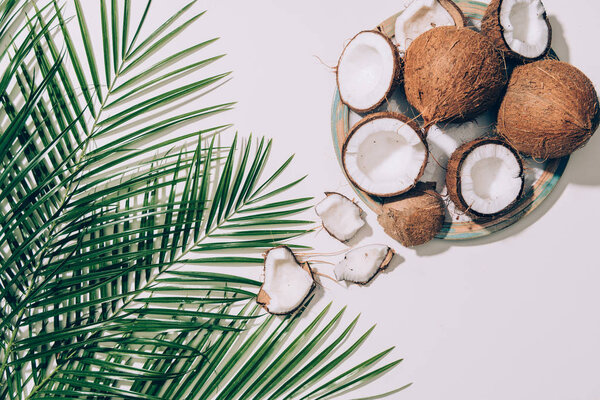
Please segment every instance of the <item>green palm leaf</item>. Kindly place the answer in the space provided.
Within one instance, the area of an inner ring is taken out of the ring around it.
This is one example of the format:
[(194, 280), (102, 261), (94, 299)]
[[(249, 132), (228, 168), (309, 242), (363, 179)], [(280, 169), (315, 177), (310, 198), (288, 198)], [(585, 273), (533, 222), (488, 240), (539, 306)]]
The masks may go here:
[[(65, 15), (61, 4), (53, 0), (42, 6), (23, 0), (0, 1), (0, 33), (10, 39), (0, 52), (5, 68), (0, 79), (0, 114), (5, 128), (0, 140), (0, 363), (0, 398), (15, 399), (52, 397), (149, 399), (182, 398), (268, 398), (335, 395), (387, 371), (399, 361), (376, 366), (389, 350), (357, 365), (343, 366), (371, 330), (344, 350), (344, 344), (355, 326), (356, 319), (335, 335), (342, 310), (323, 325), (329, 305), (301, 333), (294, 330), (303, 312), (284, 318), (264, 316), (254, 301), (261, 283), (235, 274), (211, 272), (210, 267), (259, 265), (266, 248), (286, 244), (293, 248), (307, 248), (289, 241), (311, 231), (311, 221), (294, 217), (309, 207), (310, 197), (280, 198), (303, 179), (277, 184), (292, 156), (265, 178), (271, 140), (235, 137), (225, 146), (218, 145), (226, 125), (197, 124), (202, 119), (230, 109), (234, 103), (206, 104), (203, 95), (195, 109), (169, 113), (203, 90), (221, 84), (230, 72), (205, 76), (186, 84), (179, 81), (188, 74), (201, 74), (205, 66), (222, 58), (222, 54), (203, 54), (217, 38), (209, 38), (145, 66), (148, 59), (200, 21), (204, 12), (195, 12), (194, 2), (188, 3), (144, 37), (144, 26), (152, 4), (148, 1), (139, 19), (132, 17), (132, 1), (103, 0), (97, 3), (102, 48), (96, 48), (82, 1), (73, 0), (75, 16)], [(336, 338), (332, 343), (325, 341), (333, 333)], [(174, 88), (162, 90), (168, 81)]]

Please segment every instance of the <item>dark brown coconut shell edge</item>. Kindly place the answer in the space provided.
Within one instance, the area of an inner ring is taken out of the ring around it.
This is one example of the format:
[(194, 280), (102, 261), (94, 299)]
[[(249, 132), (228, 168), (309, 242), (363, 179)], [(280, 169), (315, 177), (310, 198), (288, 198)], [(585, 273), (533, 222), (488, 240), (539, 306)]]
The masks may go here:
[[(325, 192), (323, 193), (327, 196), (334, 195), (338, 195), (346, 199), (356, 205), (359, 209), (361, 213), (361, 216), (365, 214), (365, 212), (357, 203), (350, 199), (346, 196), (340, 193), (336, 192)], [(352, 239), (349, 239), (345, 241), (344, 241), (335, 236), (333, 233), (328, 230), (326, 226), (322, 223), (321, 225), (326, 232), (331, 236), (337, 240), (343, 243), (347, 242)]]
[[(389, 37), (378, 30), (364, 30), (355, 35), (344, 48), (340, 56), (335, 70), (336, 74), (336, 83), (340, 97), (341, 102), (357, 113), (365, 113), (373, 111), (381, 105), (389, 96), (393, 91), (402, 81), (402, 76), (403, 62), (399, 54), (398, 50)], [(365, 109), (361, 109), (355, 108), (348, 104), (342, 96), (341, 92), (339, 89), (340, 85), (339, 83), (338, 68), (348, 46), (355, 38), (364, 33), (375, 33), (385, 39), (392, 51), (394, 66), (394, 73), (387, 90), (386, 90), (385, 94), (377, 103), (370, 107)]]
[(467, 19), (462, 11), (454, 1), (450, 0), (438, 0), (439, 4), (446, 9), (454, 21), (456, 27), (465, 27), (467, 24)]
[(359, 282), (359, 281), (348, 280), (344, 280), (347, 282), (354, 283), (359, 285), (364, 286), (371, 282), (380, 272), (386, 269), (389, 265), (395, 254), (396, 254), (393, 249), (388, 246), (388, 251), (386, 255), (382, 261), (379, 267), (376, 271), (368, 280)]
[(500, 10), (503, 0), (492, 0), (488, 6), (482, 19), (481, 26), (481, 33), (489, 38), (499, 50), (501, 50), (506, 56), (510, 58), (527, 62), (538, 60), (546, 57), (550, 50), (552, 39), (552, 27), (545, 11), (543, 16), (549, 31), (548, 42), (544, 51), (538, 57), (532, 58), (525, 57), (512, 50), (506, 41), (503, 32), (503, 28), (500, 22)]
[[(293, 313), (303, 306), (306, 302), (309, 297), (316, 287), (316, 281), (315, 283), (314, 273), (311, 268), (309, 262), (300, 263), (293, 251), (287, 246), (282, 245), (280, 246), (274, 247), (268, 250), (264, 254), (265, 263), (269, 252), (276, 249), (280, 248), (284, 248), (290, 253), (291, 253), (294, 260), (301, 268), (310, 273), (313, 282), (305, 297), (302, 300), (297, 307), (287, 312), (283, 313), (275, 313), (271, 312), (268, 308), (271, 298), (266, 291), (263, 291), (264, 281), (260, 288), (256, 298), (256, 302), (260, 305), (269, 313), (275, 315), (288, 315)], [(265, 265), (263, 267), (263, 273), (266, 267)]]
[[(371, 114), (363, 118), (352, 127), (342, 146), (341, 157), (344, 172), (347, 178), (351, 181), (353, 185), (357, 187), (364, 192), (371, 196), (383, 198), (397, 196), (407, 192), (415, 186), (423, 174), (428, 161), (429, 151), (427, 143), (423, 132), (416, 122), (402, 114), (393, 112), (380, 112), (378, 113)], [(345, 156), (348, 143), (357, 130), (366, 124), (376, 119), (380, 119), (381, 118), (390, 118), (399, 120), (407, 125), (416, 132), (424, 145), (425, 146), (426, 154), (424, 161), (418, 174), (415, 179), (414, 184), (398, 192), (392, 193), (373, 193), (366, 190), (356, 183), (354, 179), (347, 172)]]
[[(517, 151), (505, 141), (500, 139), (482, 138), (461, 145), (452, 155), (447, 165), (446, 182), (447, 191), (450, 198), (457, 208), (476, 219), (491, 219), (499, 217), (510, 211), (518, 202), (522, 196), (524, 191), (524, 168), (522, 159)], [(461, 181), (459, 172), (462, 168), (462, 165), (467, 156), (476, 148), (488, 144), (495, 144), (500, 145), (510, 150), (517, 160), (520, 167), (521, 187), (516, 199), (503, 209), (496, 213), (490, 214), (483, 214), (471, 209), (464, 199), (462, 195)]]

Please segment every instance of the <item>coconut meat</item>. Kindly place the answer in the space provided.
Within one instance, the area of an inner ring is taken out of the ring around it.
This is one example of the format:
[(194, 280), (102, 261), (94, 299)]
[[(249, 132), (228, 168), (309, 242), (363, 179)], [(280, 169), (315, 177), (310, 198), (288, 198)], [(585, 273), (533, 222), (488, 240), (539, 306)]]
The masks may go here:
[(344, 196), (337, 193), (329, 193), (326, 198), (316, 205), (315, 210), (317, 214), (321, 217), (324, 228), (334, 237), (341, 241), (346, 241), (352, 239), (365, 223), (361, 216), (362, 212), (361, 208)]
[(414, 185), (418, 178), (427, 156), (427, 150), (419, 134), (403, 121), (393, 118), (380, 118), (367, 122), (355, 131), (352, 137), (348, 140), (343, 158), (346, 171), (357, 186), (369, 193), (381, 196), (392, 195), (403, 192)]
[(358, 34), (346, 47), (338, 63), (337, 76), (340, 94), (344, 102), (354, 109), (359, 110), (367, 110), (378, 104), (385, 98), (394, 78), (395, 66), (394, 54), (390, 44), (384, 36), (375, 32), (366, 31)]
[(499, 21), (502, 28), (504, 38), (509, 48), (520, 55), (527, 58), (535, 58), (541, 56), (547, 48), (549, 39), (549, 31), (545, 17), (545, 8), (540, 0), (503, 0), (500, 7), (499, 14)]
[(412, 41), (421, 34), (437, 26), (456, 26), (455, 22), (448, 10), (442, 6), (438, 0), (414, 0), (397, 18), (395, 24), (395, 39), (398, 45), (399, 51), (406, 51)]
[(275, 314), (286, 314), (298, 308), (311, 291), (314, 285), (314, 281), (311, 272), (298, 263), (292, 252), (286, 247), (277, 247), (269, 251), (266, 256), (264, 268), (264, 281), (261, 291), (267, 295), (267, 300), (265, 305), (269, 312)]
[(498, 213), (508, 207), (520, 194), (523, 182), (523, 172), (520, 163), (512, 151), (503, 145), (490, 143), (475, 147), (463, 160), (460, 172), (461, 194), (467, 206), (475, 212), (485, 215)]
[(344, 259), (335, 266), (334, 272), (337, 280), (344, 280), (357, 283), (366, 283), (372, 279), (377, 273), (381, 269), (385, 268), (392, 258), (393, 253), (389, 247), (385, 245), (381, 245), (375, 244), (356, 248), (346, 253)]

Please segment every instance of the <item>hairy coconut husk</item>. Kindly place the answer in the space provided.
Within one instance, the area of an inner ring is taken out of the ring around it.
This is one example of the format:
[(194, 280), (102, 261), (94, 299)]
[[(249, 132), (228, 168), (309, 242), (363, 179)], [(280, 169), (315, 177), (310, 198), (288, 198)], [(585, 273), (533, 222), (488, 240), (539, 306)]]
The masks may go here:
[(401, 196), (389, 199), (384, 202), (381, 213), (377, 219), (379, 223), (388, 235), (406, 247), (411, 247), (430, 242), (442, 228), (445, 217), (445, 204), (442, 197), (434, 190), (435, 184), (419, 182), (412, 190)]
[[(341, 102), (357, 113), (365, 113), (373, 111), (381, 105), (389, 96), (393, 92), (397, 86), (401, 84), (403, 79), (403, 61), (399, 54), (398, 50), (389, 37), (378, 30), (364, 30), (355, 35), (344, 48), (338, 60), (338, 66), (350, 42), (355, 38), (362, 33), (369, 32), (377, 34), (384, 38), (392, 50), (394, 63), (394, 74), (391, 80), (385, 96), (384, 96), (375, 104), (371, 107), (364, 109), (359, 109), (351, 107), (339, 93)], [(339, 88), (338, 69), (336, 65), (336, 84)]]
[(548, 53), (551, 47), (552, 33), (551, 23), (544, 12), (544, 19), (547, 25), (549, 33), (548, 42), (545, 50), (540, 56), (533, 58), (525, 57), (513, 51), (509, 46), (505, 39), (503, 32), (503, 28), (500, 22), (500, 9), (503, 0), (492, 0), (487, 7), (481, 22), (481, 33), (489, 38), (497, 48), (503, 52), (505, 56), (514, 59), (525, 61), (532, 61), (544, 58)]
[[(344, 142), (341, 153), (342, 155), (341, 159), (343, 168), (346, 176), (356, 187), (360, 187), (352, 177), (347, 172), (344, 155), (346, 151), (349, 140), (360, 127), (369, 122), (375, 119), (382, 118), (393, 118), (401, 121), (406, 124), (418, 134), (425, 146), (428, 156), (428, 145), (422, 130), (415, 121), (400, 113), (392, 112), (379, 112), (368, 115), (355, 124), (350, 131)], [(415, 179), (415, 186), (418, 180), (422, 176), (428, 161), (428, 157), (425, 158), (418, 175)], [(414, 185), (407, 188), (401, 192), (390, 194), (385, 197), (397, 196), (411, 190), (414, 186)], [(382, 194), (370, 193), (366, 191), (365, 192), (372, 196), (383, 197)]]
[(464, 199), (462, 195), (460, 172), (462, 168), (462, 163), (471, 152), (478, 147), (487, 144), (496, 144), (501, 145), (510, 150), (515, 156), (520, 166), (521, 171), (523, 171), (523, 161), (515, 149), (501, 139), (482, 138), (464, 144), (458, 147), (452, 155), (447, 165), (446, 182), (446, 186), (449, 197), (458, 209), (475, 219), (490, 218), (496, 218), (510, 211), (522, 196), (524, 189), (524, 181), (523, 179), (519, 194), (515, 200), (508, 206), (499, 212), (494, 214), (482, 214), (472, 210)]
[[(281, 246), (274, 247), (268, 250), (264, 253), (264, 257), (265, 261), (269, 252), (275, 249), (280, 248), (285, 248), (292, 254), (295, 261), (301, 268), (310, 273), (313, 282), (311, 287), (304, 299), (301, 301), (297, 307), (285, 313), (274, 313), (269, 310), (268, 305), (270, 304), (271, 298), (266, 291), (263, 290), (264, 282), (260, 288), (256, 298), (256, 302), (264, 308), (268, 312), (275, 315), (288, 315), (293, 313), (305, 304), (307, 300), (316, 287), (314, 273), (308, 262), (301, 262), (297, 259), (295, 254), (289, 247), (284, 245), (279, 245)], [(263, 266), (263, 271), (267, 267)]]
[(600, 120), (600, 108), (597, 94), (591, 81), (578, 69), (566, 63), (554, 60), (541, 60), (515, 68), (498, 113), (497, 130), (515, 149), (524, 154), (540, 159), (560, 158), (569, 154), (586, 144), (598, 127)]
[(407, 51), (405, 58), (404, 83), (407, 99), (421, 114), (427, 126), (443, 121), (454, 121), (470, 119), (492, 107), (500, 97), (507, 81), (506, 68), (503, 56), (486, 37), (470, 29), (445, 26), (429, 30), (412, 42)]

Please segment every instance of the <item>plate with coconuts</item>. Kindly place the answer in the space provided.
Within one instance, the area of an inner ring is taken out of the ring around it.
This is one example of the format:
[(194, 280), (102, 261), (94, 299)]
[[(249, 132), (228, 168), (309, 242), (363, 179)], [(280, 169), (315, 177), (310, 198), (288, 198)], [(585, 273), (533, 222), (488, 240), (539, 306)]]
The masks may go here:
[(586, 144), (598, 127), (600, 120), (598, 97), (591, 81), (576, 67), (561, 61), (551, 49), (552, 29), (541, 0), (494, 0), (489, 4), (468, 0), (413, 0), (406, 8), (374, 28), (357, 33), (343, 48), (335, 70), (337, 87), (332, 105), (331, 126), (334, 148), (341, 167), (358, 196), (375, 213), (385, 232), (405, 246), (417, 246), (433, 239), (462, 240), (485, 236), (506, 228), (539, 206), (557, 184), (572, 153)]

